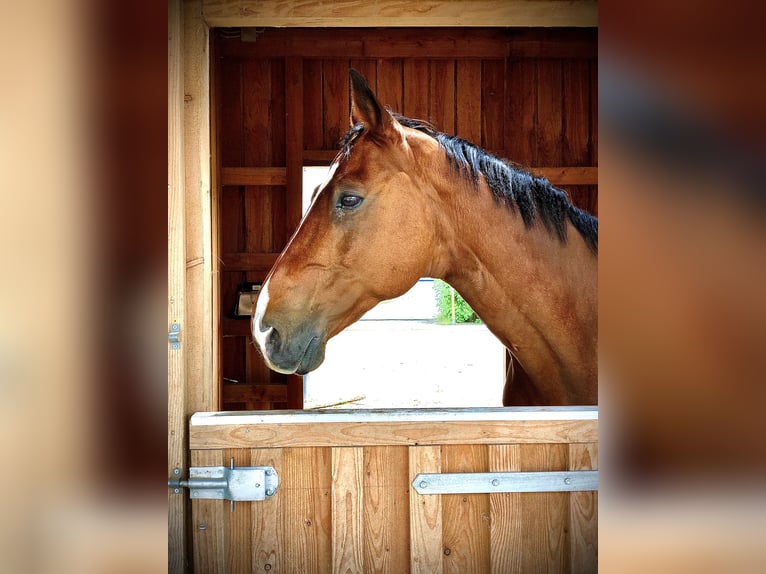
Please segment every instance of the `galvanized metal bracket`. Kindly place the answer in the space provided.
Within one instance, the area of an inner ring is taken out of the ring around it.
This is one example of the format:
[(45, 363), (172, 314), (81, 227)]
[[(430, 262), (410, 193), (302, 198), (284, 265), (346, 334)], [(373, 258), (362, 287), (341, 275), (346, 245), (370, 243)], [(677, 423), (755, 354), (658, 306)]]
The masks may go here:
[(279, 482), (278, 475), (275, 469), (269, 466), (251, 467), (236, 467), (232, 466), (228, 467), (223, 466), (207, 467), (190, 467), (188, 480), (174, 479), (169, 479), (168, 484), (176, 493), (180, 492), (180, 488), (189, 488), (191, 498), (196, 499), (220, 499), (233, 501), (261, 501), (274, 496), (278, 490)]
[(168, 333), (168, 338), (170, 343), (170, 347), (172, 350), (176, 350), (180, 349), (180, 323), (175, 322), (170, 325), (170, 329)]
[(484, 493), (592, 491), (598, 490), (598, 471), (592, 471), (511, 472), (477, 473), (422, 473), (417, 475), (411, 485), (420, 495), (435, 494), (469, 494)]

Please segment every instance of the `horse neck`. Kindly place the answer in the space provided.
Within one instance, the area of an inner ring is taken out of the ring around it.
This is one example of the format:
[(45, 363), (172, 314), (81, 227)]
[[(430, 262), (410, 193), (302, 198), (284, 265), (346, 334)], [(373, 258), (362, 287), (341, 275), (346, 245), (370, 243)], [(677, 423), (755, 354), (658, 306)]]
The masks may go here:
[(520, 217), (502, 202), (495, 199), (482, 179), (479, 189), (452, 189), (445, 195), (451, 199), (443, 204), (449, 206), (439, 218), (442, 250), (435, 258), (434, 276), (441, 277), (455, 287), (518, 361), (534, 388), (522, 391), (538, 404), (591, 404), (596, 402), (597, 271), (595, 258), (577, 231), (568, 223), (568, 242), (562, 243), (539, 222), (531, 228), (526, 228)]

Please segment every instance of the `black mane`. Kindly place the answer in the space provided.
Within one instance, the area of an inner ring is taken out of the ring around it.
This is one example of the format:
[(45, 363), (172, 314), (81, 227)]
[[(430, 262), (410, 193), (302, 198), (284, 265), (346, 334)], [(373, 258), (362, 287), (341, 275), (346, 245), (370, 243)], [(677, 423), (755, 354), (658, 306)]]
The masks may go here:
[[(547, 179), (537, 176), (492, 155), (464, 139), (439, 132), (426, 122), (392, 114), (398, 122), (405, 126), (422, 132), (437, 140), (446, 153), (449, 161), (463, 175), (472, 179), (475, 185), (479, 183), (479, 176), (483, 175), (495, 198), (504, 202), (511, 210), (518, 211), (526, 227), (532, 227), (539, 218), (548, 231), (555, 234), (563, 244), (567, 241), (567, 219), (571, 222), (594, 253), (598, 252), (598, 219), (573, 205), (565, 192), (552, 186)], [(349, 154), (354, 141), (364, 129), (363, 124), (357, 124), (348, 131), (341, 143), (341, 154)]]

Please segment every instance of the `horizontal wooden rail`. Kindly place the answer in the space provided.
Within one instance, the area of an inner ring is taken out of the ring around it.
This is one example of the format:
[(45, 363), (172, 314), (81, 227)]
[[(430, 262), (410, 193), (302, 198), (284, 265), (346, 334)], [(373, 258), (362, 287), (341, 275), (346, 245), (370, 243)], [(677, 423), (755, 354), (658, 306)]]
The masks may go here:
[(223, 186), (263, 186), (286, 185), (286, 167), (223, 167), (221, 170), (221, 182)]
[(273, 266), (279, 256), (279, 253), (226, 253), (221, 255), (221, 266), (224, 271), (269, 271)]
[(559, 407), (555, 408), (493, 408), (404, 410), (398, 409), (366, 411), (362, 410), (313, 412), (309, 411), (278, 411), (244, 414), (233, 412), (193, 414), (190, 424), (190, 448), (199, 449), (285, 447), (407, 445), (472, 444), (590, 443), (598, 441), (598, 411), (596, 407)]

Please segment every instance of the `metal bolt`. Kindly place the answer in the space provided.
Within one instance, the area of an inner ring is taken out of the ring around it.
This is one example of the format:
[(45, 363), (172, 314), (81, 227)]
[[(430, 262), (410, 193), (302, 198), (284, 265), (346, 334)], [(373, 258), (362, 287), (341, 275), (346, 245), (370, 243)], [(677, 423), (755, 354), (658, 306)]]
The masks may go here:
[(499, 484), (499, 480), (497, 479), (493, 479), (491, 482), (492, 486), (493, 486), (497, 487)]
[(422, 488), (426, 488), (428, 484), (427, 483), (426, 481), (421, 481), (419, 484), (420, 487)]
[(564, 480), (564, 483), (568, 485), (572, 484), (571, 483), (571, 479), (570, 477), (566, 477)]
[(272, 476), (274, 473), (272, 469), (270, 468), (266, 470), (265, 473), (266, 476)]
[(269, 497), (274, 495), (275, 491), (274, 489), (267, 489), (266, 492), (266, 496), (268, 496)]
[(207, 527), (206, 523), (201, 523), (198, 525), (198, 529), (202, 531), (206, 530), (207, 528)]
[(179, 494), (180, 492), (180, 488), (174, 488), (174, 492), (175, 494)]
[(177, 467), (173, 469), (173, 474), (177, 476), (181, 474), (181, 472), (180, 468), (177, 468)]

